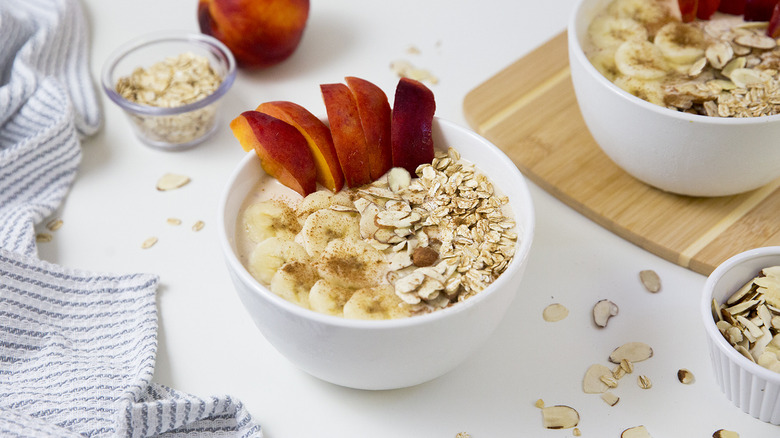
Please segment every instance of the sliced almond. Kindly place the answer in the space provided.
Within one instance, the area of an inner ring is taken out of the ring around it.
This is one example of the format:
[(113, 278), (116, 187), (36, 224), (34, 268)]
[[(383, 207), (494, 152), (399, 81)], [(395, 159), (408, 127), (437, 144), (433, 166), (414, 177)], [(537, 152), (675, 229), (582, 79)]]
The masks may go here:
[[(379, 228), (379, 227), (376, 223), (376, 217), (380, 210), (379, 206), (376, 203), (370, 202), (364, 206), (362, 211), (359, 223), (361, 236), (365, 239), (368, 238), (373, 237)], [(390, 238), (389, 233), (384, 243)]]
[(586, 393), (604, 393), (610, 388), (602, 379), (603, 376), (612, 376), (612, 371), (607, 367), (600, 364), (593, 364), (587, 370), (583, 379), (583, 391)]
[[(746, 67), (747, 62), (745, 56), (738, 56), (740, 57), (734, 58), (725, 65), (721, 71), (722, 75), (730, 78), (732, 72), (737, 69)], [(739, 47), (745, 47), (740, 45), (733, 46), (736, 55)]]
[(687, 73), (690, 77), (695, 77), (701, 74), (708, 61), (704, 56), (693, 63), (688, 70)]
[(624, 430), (621, 434), (621, 438), (652, 438), (645, 426), (641, 425), (634, 427)]
[(750, 68), (737, 68), (732, 71), (729, 77), (732, 81), (736, 85), (741, 88), (744, 88), (750, 85), (760, 84), (765, 82), (760, 73)]
[(717, 69), (721, 69), (734, 57), (734, 51), (732, 47), (728, 42), (720, 41), (709, 45), (705, 51), (706, 58), (712, 67)]
[(741, 33), (735, 37), (734, 42), (743, 46), (761, 49), (773, 49), (777, 44), (774, 38), (753, 32), (747, 32), (745, 33)]
[(559, 405), (542, 408), (543, 426), (548, 429), (565, 429), (572, 428), (578, 425), (580, 417), (577, 411), (569, 406), (560, 405)]
[(593, 312), (593, 318), (594, 322), (597, 326), (602, 328), (606, 327), (608, 320), (613, 316), (617, 315), (619, 310), (617, 305), (609, 300), (604, 299), (599, 301), (594, 305)]
[(629, 342), (617, 348), (610, 354), (609, 359), (612, 363), (619, 364), (624, 359), (634, 363), (646, 360), (653, 356), (653, 349), (648, 345), (641, 342)]
[(190, 178), (186, 176), (172, 173), (167, 173), (158, 179), (156, 187), (158, 191), (167, 191), (179, 188), (189, 183), (190, 182)]
[(694, 376), (692, 372), (686, 369), (682, 369), (678, 370), (677, 375), (679, 381), (684, 384), (692, 384), (695, 380)]
[(567, 317), (569, 312), (567, 308), (561, 304), (557, 303), (554, 303), (547, 306), (543, 311), (543, 319), (548, 322), (557, 322)]
[(640, 280), (645, 288), (650, 292), (655, 293), (661, 290), (661, 282), (660, 278), (656, 272), (652, 270), (642, 270), (639, 274)]
[(731, 431), (723, 429), (720, 429), (713, 433), (712, 437), (715, 438), (739, 438), (739, 434), (733, 431)]
[(730, 296), (726, 302), (727, 305), (732, 305), (740, 301), (752, 291), (753, 287), (753, 279), (746, 283), (739, 289), (735, 293)]
[(353, 205), (351, 206), (339, 204), (334, 203), (329, 206), (329, 209), (334, 211), (341, 212), (358, 213), (357, 207)]
[(606, 402), (607, 404), (611, 406), (615, 406), (618, 402), (619, 401), (619, 397), (614, 394), (610, 392), (606, 392), (601, 395), (602, 400)]

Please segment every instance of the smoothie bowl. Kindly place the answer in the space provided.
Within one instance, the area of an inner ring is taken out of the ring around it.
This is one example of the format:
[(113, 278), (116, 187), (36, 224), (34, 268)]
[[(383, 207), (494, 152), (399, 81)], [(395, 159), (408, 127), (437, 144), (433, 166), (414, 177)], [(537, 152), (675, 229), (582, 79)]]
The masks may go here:
[[(580, 0), (576, 6), (568, 27), (569, 57), (574, 88), (585, 123), (602, 150), (619, 166), (637, 179), (662, 190), (690, 196), (721, 196), (741, 193), (761, 187), (780, 177), (780, 150), (774, 141), (780, 133), (780, 117), (771, 97), (772, 84), (777, 81), (777, 67), (768, 63), (779, 55), (775, 39), (766, 35), (767, 22), (745, 22), (741, 15), (714, 12), (708, 18), (684, 23), (677, 0)], [(759, 97), (754, 100), (737, 99)]]
[[(514, 224), (515, 252), (495, 280), (478, 292), (444, 303), (434, 298), (429, 300), (399, 299), (375, 303), (389, 313), (377, 320), (370, 317), (371, 306), (358, 306), (358, 314), (343, 307), (332, 312), (323, 311), (314, 304), (273, 292), (271, 285), (253, 276), (241, 243), (244, 224), (242, 216), (260, 186), (264, 197), (300, 199), (300, 195), (280, 184), (264, 172), (254, 152), (249, 152), (229, 179), (220, 208), (220, 238), (230, 274), (243, 304), (267, 340), (294, 365), (320, 379), (343, 386), (362, 389), (392, 389), (420, 384), (445, 374), (463, 361), (485, 342), (498, 325), (519, 289), (532, 241), (534, 226), (533, 206), (525, 180), (514, 164), (496, 147), (480, 136), (451, 122), (434, 118), (432, 136), (440, 160), (449, 159), (448, 148), (454, 148), (460, 156), (490, 176), (490, 181), (507, 201), (505, 207)], [(325, 210), (354, 215), (353, 211), (339, 207)], [(315, 264), (326, 256), (322, 255), (310, 262)], [(393, 249), (379, 246), (390, 254)], [(428, 268), (435, 268), (435, 264), (426, 263)], [(383, 285), (387, 277), (383, 270)], [(446, 297), (443, 291), (437, 296)]]

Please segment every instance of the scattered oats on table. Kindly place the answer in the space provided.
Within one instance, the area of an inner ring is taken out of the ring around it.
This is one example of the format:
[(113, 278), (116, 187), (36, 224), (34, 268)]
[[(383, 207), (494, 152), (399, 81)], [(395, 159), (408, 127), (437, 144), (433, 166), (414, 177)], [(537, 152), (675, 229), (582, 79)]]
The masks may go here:
[(62, 219), (54, 219), (47, 223), (46, 228), (51, 231), (56, 231), (62, 227), (63, 223)]
[(146, 249), (150, 248), (155, 245), (158, 241), (157, 237), (150, 237), (145, 240), (142, 243), (141, 247), (142, 249)]

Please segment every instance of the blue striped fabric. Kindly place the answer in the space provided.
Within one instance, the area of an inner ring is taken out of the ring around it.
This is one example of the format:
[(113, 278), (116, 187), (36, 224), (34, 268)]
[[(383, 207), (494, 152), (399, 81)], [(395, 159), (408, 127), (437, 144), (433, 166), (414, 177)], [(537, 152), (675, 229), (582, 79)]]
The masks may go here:
[(227, 396), (200, 398), (151, 382), (157, 349), (156, 276), (144, 274), (124, 275), (99, 274), (68, 269), (37, 259), (34, 227), (58, 208), (75, 178), (81, 157), (80, 138), (95, 133), (101, 126), (101, 117), (89, 71), (86, 28), (78, 0), (1, 0), (0, 5), (0, 437), (153, 437), (262, 437), (262, 431), (240, 402)]

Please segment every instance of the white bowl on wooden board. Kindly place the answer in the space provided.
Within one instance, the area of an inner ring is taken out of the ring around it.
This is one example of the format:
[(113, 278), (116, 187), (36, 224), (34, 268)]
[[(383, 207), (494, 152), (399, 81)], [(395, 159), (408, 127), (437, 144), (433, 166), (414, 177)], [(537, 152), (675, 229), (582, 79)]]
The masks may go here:
[(496, 188), (509, 198), (509, 205), (518, 227), (518, 245), (513, 259), (505, 271), (492, 284), (471, 298), (435, 312), (401, 319), (372, 321), (347, 319), (315, 312), (292, 303), (276, 295), (252, 277), (238, 259), (235, 234), (240, 207), (247, 196), (261, 178), (269, 178), (263, 171), (254, 152), (248, 152), (228, 181), (221, 203), (218, 216), (221, 245), (234, 286), (247, 311), (267, 340), (294, 365), (312, 375), (328, 382), (352, 388), (377, 390), (406, 387), (419, 384), (443, 375), (465, 360), (486, 341), (499, 324), (519, 289), (531, 246), (535, 224), (533, 204), (524, 178), (512, 161), (495, 146), (474, 132), (436, 117), (432, 128), (436, 148), (455, 147), (464, 159), (472, 162), (488, 176)]
[(571, 16), (568, 27), (568, 41), (571, 75), (578, 104), (588, 129), (602, 150), (621, 168), (639, 180), (662, 190), (684, 195), (709, 197), (737, 194), (756, 189), (780, 177), (780, 115), (749, 118), (730, 118), (712, 117), (683, 113), (647, 102), (623, 90), (602, 75), (587, 58), (585, 52), (588, 25), (596, 14), (604, 9), (612, 0), (579, 0)]

